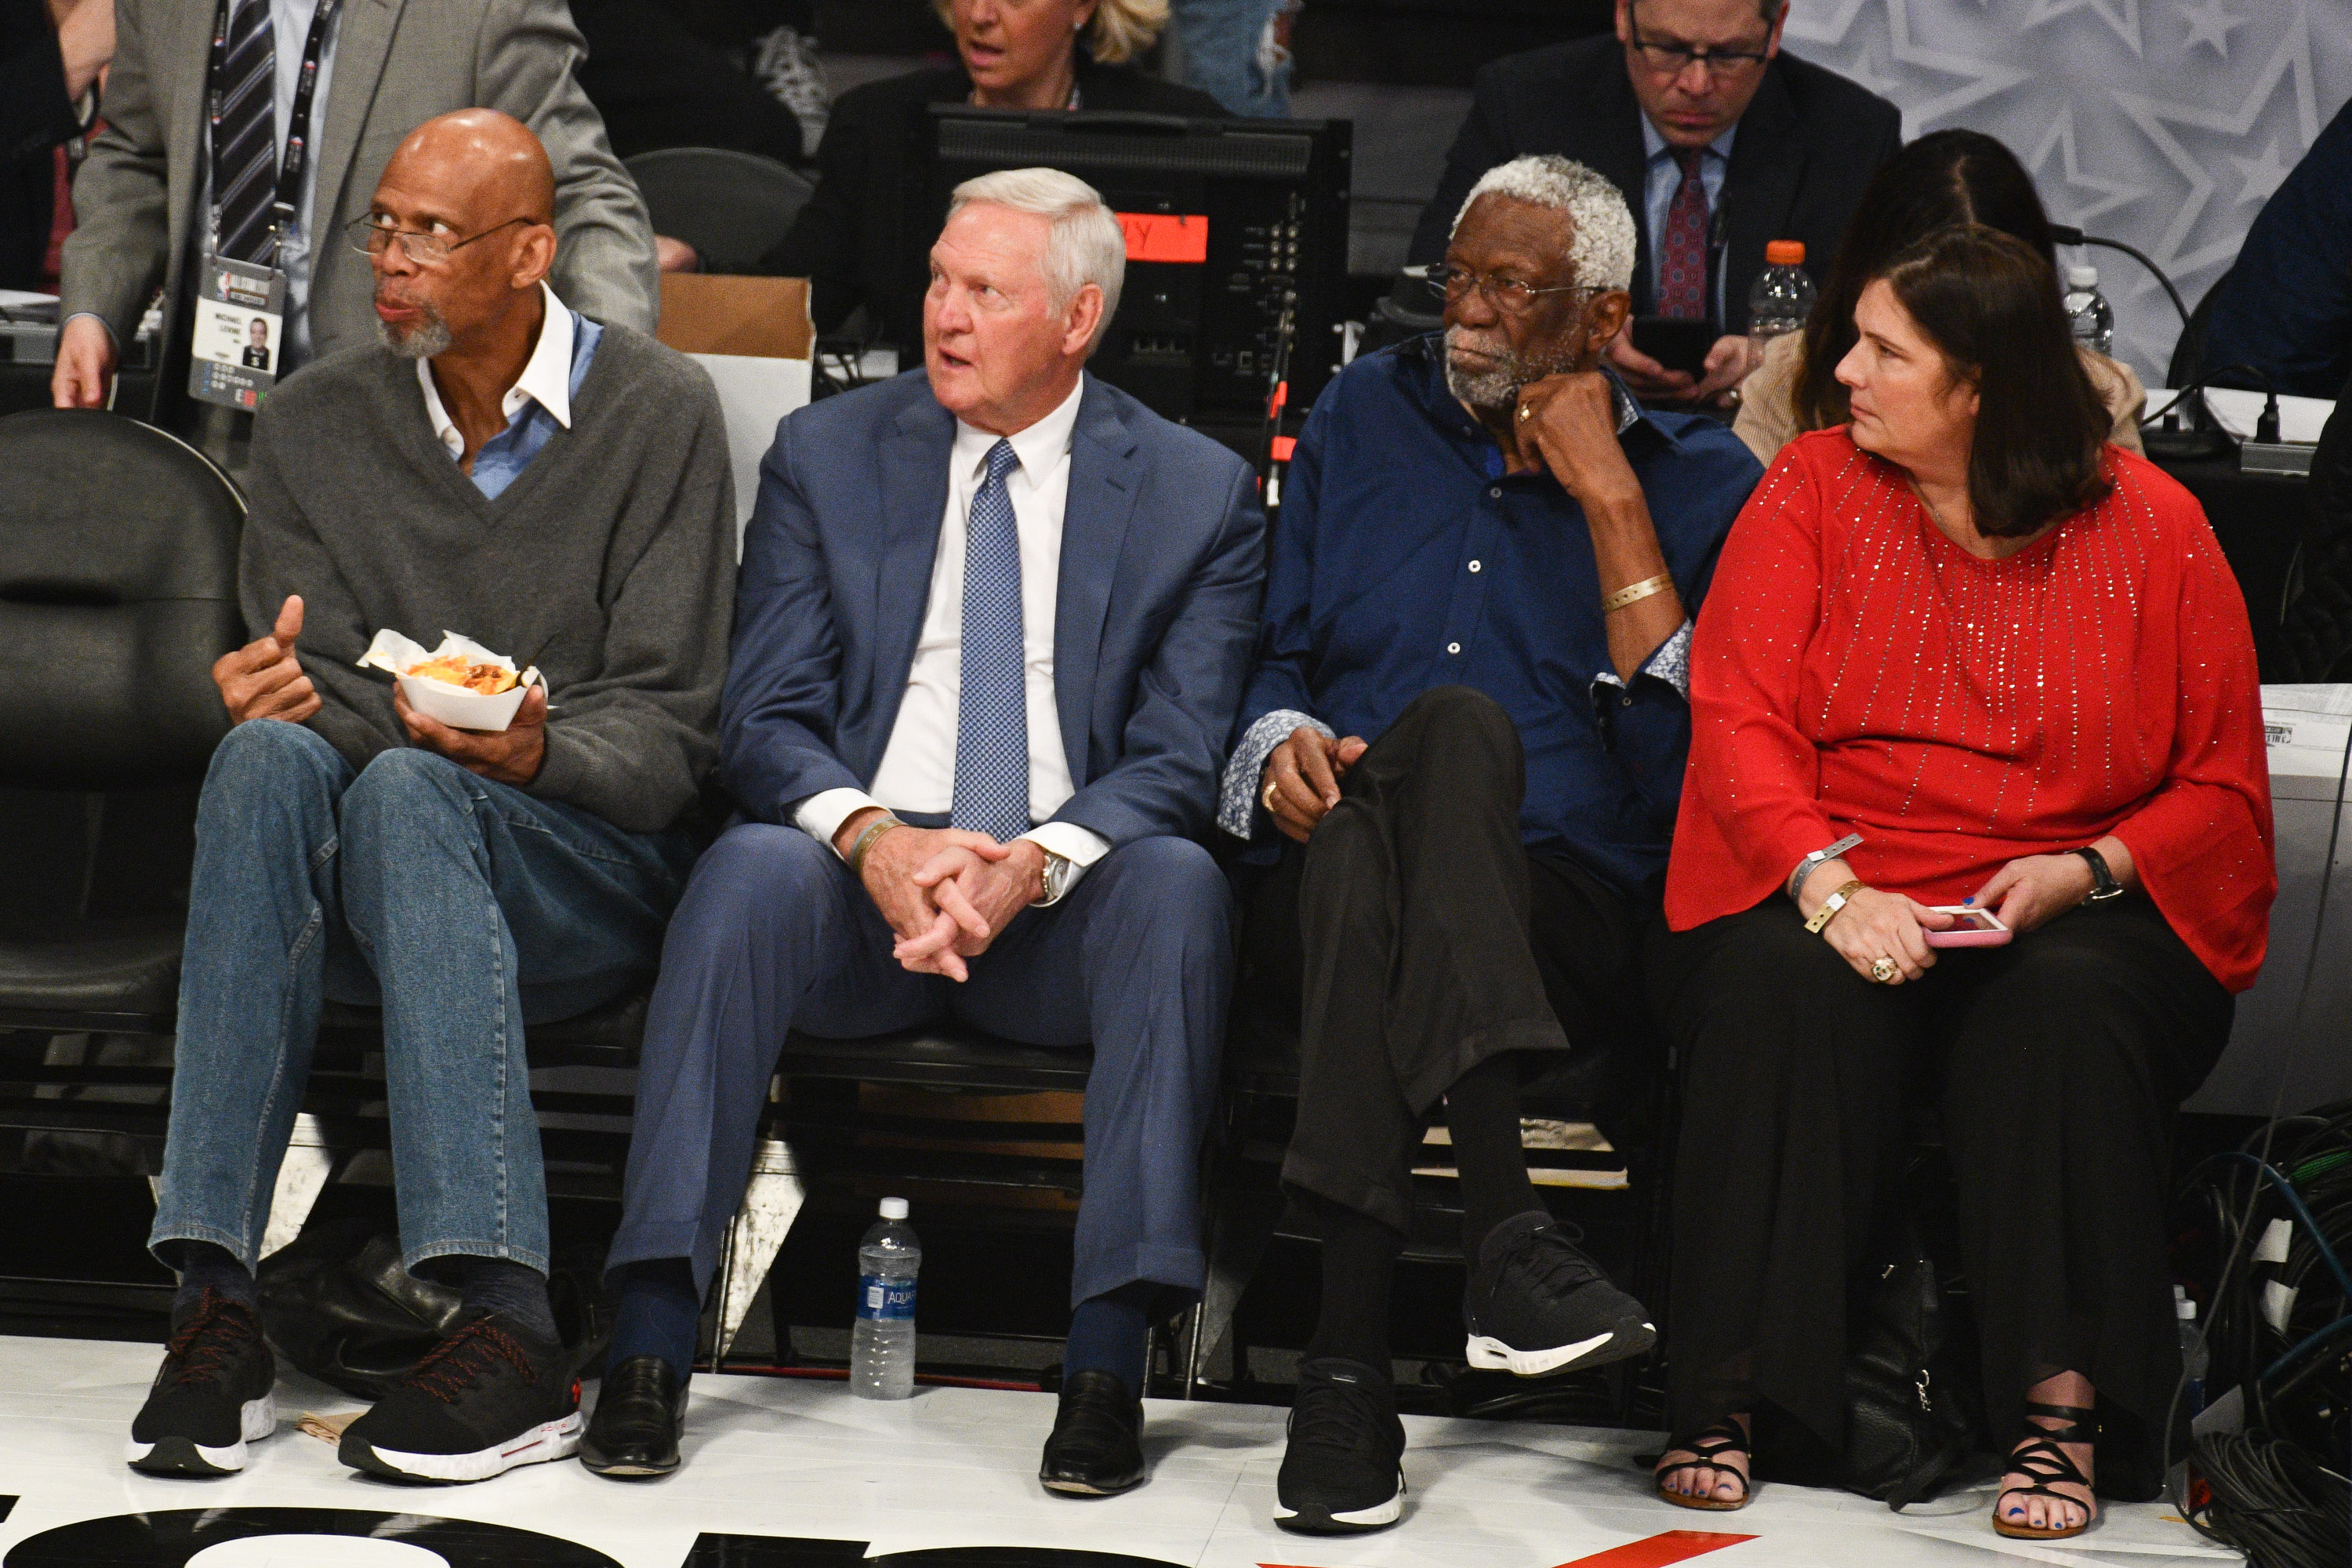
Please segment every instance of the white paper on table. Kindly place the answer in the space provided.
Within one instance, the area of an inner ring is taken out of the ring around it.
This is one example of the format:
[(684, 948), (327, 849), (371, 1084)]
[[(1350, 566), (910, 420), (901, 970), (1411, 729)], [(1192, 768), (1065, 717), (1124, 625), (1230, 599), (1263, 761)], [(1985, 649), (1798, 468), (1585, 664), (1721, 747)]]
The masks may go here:
[[(2250, 440), (2266, 400), (2262, 392), (2226, 388), (2209, 388), (2202, 395), (2219, 424), (2236, 440)], [(2316, 443), (2336, 405), (2334, 400), (2282, 395), (2279, 400), (2281, 407), (2281, 441), (2292, 443)], [(2173, 401), (2175, 394), (2167, 388), (2149, 388), (2147, 395), (2147, 415), (2162, 413)]]
[(391, 672), (413, 710), (450, 727), (486, 732), (502, 732), (509, 727), (530, 686), (543, 681), (536, 665), (520, 672), (516, 685), (493, 697), (427, 677), (410, 676), (407, 670), (429, 659), (461, 656), (470, 664), (488, 663), (514, 671), (512, 659), (445, 628), (442, 644), (431, 651), (391, 628), (380, 630), (357, 665)]

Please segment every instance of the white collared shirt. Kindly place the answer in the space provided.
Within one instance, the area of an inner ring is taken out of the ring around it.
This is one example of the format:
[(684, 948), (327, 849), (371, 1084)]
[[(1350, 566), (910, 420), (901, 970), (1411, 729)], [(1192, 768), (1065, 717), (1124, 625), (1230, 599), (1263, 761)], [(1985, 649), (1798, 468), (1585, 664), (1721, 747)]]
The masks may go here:
[[(506, 391), (500, 404), (501, 414), (509, 425), (527, 403), (537, 402), (566, 430), (571, 426), (571, 384), (575, 333), (572, 313), (543, 280), (540, 283), (544, 314), (534, 349), (517, 382)], [(437, 439), (453, 458), (463, 459), (465, 440), (440, 399), (428, 358), (415, 361), (427, 418)]]
[[(987, 456), (1000, 437), (959, 421), (950, 458), (949, 484), (927, 604), (903, 699), (870, 792), (845, 787), (819, 792), (798, 804), (794, 823), (828, 845), (848, 817), (873, 805), (908, 812), (947, 814), (952, 806), (961, 700), (962, 605), (970, 507), (985, 479)], [(1024, 624), (1024, 667), (1029, 762), (1029, 809), (1036, 826), (1022, 836), (1083, 869), (1109, 851), (1108, 841), (1085, 827), (1046, 820), (1076, 793), (1063, 742), (1055, 689), (1055, 631), (1071, 441), (1086, 383), (1085, 374), (1055, 410), (1008, 438), (1019, 464), (1005, 479), (1016, 522)]]

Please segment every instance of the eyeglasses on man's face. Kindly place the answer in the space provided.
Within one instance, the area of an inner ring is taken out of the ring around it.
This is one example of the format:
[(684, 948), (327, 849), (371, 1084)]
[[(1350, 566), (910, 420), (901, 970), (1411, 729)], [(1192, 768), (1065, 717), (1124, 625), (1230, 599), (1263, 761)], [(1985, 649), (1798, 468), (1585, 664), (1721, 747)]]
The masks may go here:
[(1543, 296), (1565, 293), (1587, 294), (1597, 291), (1581, 285), (1545, 286), (1506, 273), (1480, 273), (1462, 266), (1451, 263), (1431, 268), (1426, 278), (1433, 290), (1440, 294), (1448, 306), (1459, 303), (1475, 288), (1491, 307), (1502, 313), (1517, 315), (1533, 309), (1537, 300)]
[(355, 220), (345, 227), (351, 248), (373, 258), (383, 256), (395, 243), (412, 264), (429, 267), (445, 262), (454, 251), (509, 226), (538, 221), (526, 216), (509, 218), (461, 240), (454, 240), (444, 235), (399, 229), (389, 215), (374, 214)]
[(1664, 79), (1680, 77), (1694, 62), (1701, 65), (1713, 79), (1736, 78), (1762, 68), (1769, 58), (1766, 44), (1744, 48), (1693, 48), (1682, 44), (1653, 40), (1642, 37), (1637, 26), (1630, 47), (1647, 68)]

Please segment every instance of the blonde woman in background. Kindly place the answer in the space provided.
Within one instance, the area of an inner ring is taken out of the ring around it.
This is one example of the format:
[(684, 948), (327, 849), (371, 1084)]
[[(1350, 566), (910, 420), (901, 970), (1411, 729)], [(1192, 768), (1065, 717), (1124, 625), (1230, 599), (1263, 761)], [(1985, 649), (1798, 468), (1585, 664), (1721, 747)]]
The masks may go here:
[[(2002, 142), (1977, 132), (1954, 129), (1933, 133), (1910, 143), (1881, 167), (1854, 212), (1804, 331), (1771, 341), (1758, 369), (1742, 384), (1735, 431), (1769, 468), (1785, 446), (1801, 434), (1848, 423), (1847, 393), (1833, 373), (1856, 342), (1853, 311), (1864, 285), (1910, 246), (1942, 229), (1976, 223), (2022, 240), (2057, 270), (2050, 224), (2031, 176)], [(2129, 366), (2086, 348), (2080, 350), (2085, 371), (2114, 422), (2107, 440), (2137, 456), (2143, 451), (2138, 426), (2146, 404), (2145, 389)]]
[(1002, 109), (1142, 111), (1196, 117), (1223, 117), (1226, 111), (1208, 94), (1150, 76), (1126, 63), (1152, 45), (1168, 21), (1168, 0), (933, 0), (933, 8), (954, 38), (957, 61), (866, 84), (839, 98), (817, 154), (821, 184), (786, 237), (763, 261), (762, 272), (812, 279), (814, 320), (821, 333), (837, 333), (862, 305), (866, 340), (908, 347), (920, 343), (920, 304), (927, 280), (921, 249), (906, 239), (908, 154), (929, 105), (951, 102)]

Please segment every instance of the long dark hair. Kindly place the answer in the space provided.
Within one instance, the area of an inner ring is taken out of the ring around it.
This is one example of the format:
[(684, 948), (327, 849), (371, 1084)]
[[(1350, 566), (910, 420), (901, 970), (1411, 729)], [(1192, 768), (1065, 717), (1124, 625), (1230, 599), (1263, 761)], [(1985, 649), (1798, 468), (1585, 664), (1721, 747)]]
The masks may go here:
[(1988, 536), (2021, 537), (2105, 499), (2114, 487), (2102, 469), (2099, 453), (2112, 423), (2074, 346), (2050, 262), (2015, 237), (1985, 226), (1972, 226), (1934, 233), (1896, 257), (1882, 275), (1919, 329), (1943, 353), (1951, 374), (1973, 385), (1979, 400), (1968, 469), (1975, 529)]
[(1857, 341), (1853, 311), (1865, 285), (1885, 272), (1897, 255), (1938, 230), (1976, 223), (2011, 235), (2040, 254), (2055, 273), (2055, 256), (2049, 221), (2031, 176), (2004, 142), (1977, 132), (1957, 128), (1932, 133), (1905, 146), (1881, 167), (1864, 195), (1848, 226), (1804, 331), (1802, 361), (1791, 390), (1798, 426), (1804, 430), (1825, 428), (1849, 420), (1847, 392), (1835, 379), (1835, 368)]

